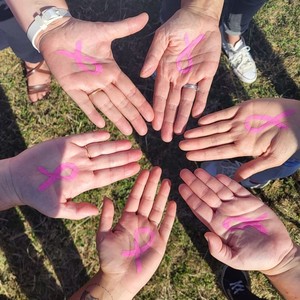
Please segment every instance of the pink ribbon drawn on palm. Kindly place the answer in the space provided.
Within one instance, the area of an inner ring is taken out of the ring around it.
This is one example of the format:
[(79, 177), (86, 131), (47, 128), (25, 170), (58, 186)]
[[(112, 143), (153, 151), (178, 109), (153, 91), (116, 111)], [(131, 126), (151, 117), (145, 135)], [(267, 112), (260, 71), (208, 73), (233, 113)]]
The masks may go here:
[[(62, 179), (66, 180), (70, 180), (74, 179), (77, 175), (78, 173), (78, 169), (76, 165), (72, 163), (62, 163), (55, 169), (53, 173), (47, 171), (44, 167), (40, 166), (38, 167), (38, 171), (43, 174), (49, 177), (46, 181), (41, 184), (38, 188), (39, 191), (44, 191), (57, 181)], [(66, 169), (70, 169), (71, 173), (70, 174), (65, 176), (61, 175), (62, 171)]]
[[(260, 132), (266, 128), (267, 127), (271, 126), (275, 126), (279, 128), (288, 128), (287, 124), (281, 123), (282, 118), (292, 115), (295, 111), (291, 109), (283, 112), (273, 117), (266, 115), (258, 115), (260, 114), (255, 115), (251, 115), (246, 118), (245, 123), (245, 128), (250, 132), (256, 133)], [(265, 121), (267, 122), (258, 127), (252, 127), (251, 125), (251, 121), (253, 120), (260, 120)]]
[[(263, 224), (261, 224), (261, 221), (263, 221), (267, 219), (268, 215), (267, 212), (256, 218), (250, 219), (252, 218), (242, 217), (228, 217), (225, 221), (224, 219), (223, 226), (224, 228), (229, 230), (230, 232), (239, 230), (243, 230), (248, 227), (252, 227), (256, 229), (263, 234), (267, 234), (267, 230)], [(231, 223), (238, 223), (235, 225), (231, 226)]]
[[(77, 65), (82, 71), (96, 75), (102, 73), (103, 69), (102, 65), (99, 63), (93, 58), (88, 56), (84, 56), (82, 53), (82, 45), (81, 41), (77, 41), (76, 44), (74, 53), (66, 50), (62, 50), (56, 51), (60, 54), (68, 57), (75, 60), (75, 61)], [(89, 66), (92, 66), (96, 68), (93, 70), (89, 69)], [(90, 65), (87, 65), (84, 62), (90, 63)]]
[[(122, 251), (122, 256), (127, 257), (135, 257), (135, 261), (136, 265), (137, 273), (140, 273), (142, 270), (141, 255), (149, 249), (152, 245), (154, 241), (155, 234), (153, 230), (152, 232), (149, 227), (142, 227), (137, 229), (136, 229), (134, 233), (134, 249), (132, 250), (128, 250)], [(140, 247), (139, 238), (139, 237), (141, 233), (145, 233), (149, 235), (150, 237), (148, 241), (144, 245)]]
[[(178, 56), (177, 60), (176, 61), (176, 65), (178, 70), (181, 74), (185, 74), (189, 72), (192, 68), (193, 63), (192, 60), (191, 53), (195, 46), (203, 39), (205, 35), (203, 34), (201, 34), (194, 40), (189, 44), (189, 38), (187, 33), (185, 33), (184, 39), (187, 46)], [(181, 66), (182, 62), (184, 57), (187, 57), (188, 65), (187, 67), (183, 68)]]

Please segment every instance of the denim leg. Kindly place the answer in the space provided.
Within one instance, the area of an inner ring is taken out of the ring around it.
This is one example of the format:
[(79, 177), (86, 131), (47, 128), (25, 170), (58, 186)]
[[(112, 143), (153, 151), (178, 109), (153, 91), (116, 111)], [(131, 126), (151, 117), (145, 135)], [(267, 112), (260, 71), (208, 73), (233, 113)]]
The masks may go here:
[(223, 23), (225, 31), (228, 35), (240, 35), (245, 32), (248, 28), (251, 21), (254, 16), (258, 11), (268, 0), (225, 0), (222, 18), (223, 18)]
[(251, 182), (256, 183), (264, 183), (268, 181), (268, 180), (272, 180), (289, 176), (296, 172), (300, 167), (300, 151), (297, 151), (295, 154), (282, 165), (278, 167), (272, 168), (258, 173), (254, 175), (249, 178)]
[(172, 17), (176, 11), (180, 9), (181, 5), (181, 0), (163, 0), (162, 3), (160, 14), (160, 18), (162, 23), (165, 23), (168, 19)]

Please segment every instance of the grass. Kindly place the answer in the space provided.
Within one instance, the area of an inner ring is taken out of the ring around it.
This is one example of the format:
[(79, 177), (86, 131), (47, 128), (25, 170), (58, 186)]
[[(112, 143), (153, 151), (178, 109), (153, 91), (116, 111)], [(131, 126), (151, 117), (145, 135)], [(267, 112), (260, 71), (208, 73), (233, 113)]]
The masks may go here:
[[(42, 299), (63, 299), (71, 294), (96, 272), (99, 266), (95, 246), (95, 233), (98, 223), (98, 218), (90, 218), (76, 222), (72, 221), (50, 219), (29, 208), (13, 209), (0, 213), (0, 299), (29, 300)], [(177, 137), (171, 144), (162, 143), (160, 136), (149, 127), (149, 133), (146, 137), (130, 136), (136, 147), (140, 147), (145, 154), (141, 162), (142, 168), (148, 168), (152, 165), (160, 165), (164, 171), (163, 177), (170, 177), (173, 183), (172, 196), (178, 203), (178, 215), (168, 245), (167, 251), (163, 261), (156, 273), (144, 289), (137, 295), (135, 299), (210, 299), (225, 299), (216, 282), (219, 275), (221, 265), (210, 256), (204, 236), (205, 228), (192, 214), (178, 195), (177, 188), (179, 183), (178, 172), (183, 168), (195, 169), (198, 164), (187, 161), (177, 145), (181, 137)], [(299, 18), (300, 10), (299, 1), (287, 1), (275, 0), (269, 2), (257, 15), (246, 35), (257, 63), (259, 74), (258, 80), (250, 86), (241, 84), (230, 71), (227, 60), (223, 57), (212, 87), (205, 113), (218, 110), (250, 98), (269, 97), (287, 97), (299, 99), (300, 69)], [(27, 102), (26, 87), (20, 62), (9, 49), (0, 53), (0, 159), (16, 155), (27, 147), (55, 137), (89, 131), (96, 129), (54, 81), (49, 99), (32, 106)], [(144, 58), (151, 41), (151, 35), (158, 26), (158, 15), (159, 5), (158, 1), (100, 0), (69, 0), (69, 4), (72, 12), (77, 17), (88, 20), (112, 21), (135, 15), (146, 10), (150, 16), (150, 21), (143, 31), (131, 37), (114, 42), (113, 46), (115, 57), (119, 64), (132, 79), (148, 99), (152, 98), (153, 84), (152, 79), (142, 80), (138, 76)], [(280, 216), (294, 240), (300, 244), (300, 230), (299, 173), (294, 176), (276, 181), (258, 194)], [(106, 188), (89, 192), (79, 196), (77, 201), (86, 200), (101, 206), (103, 196), (107, 195), (114, 199), (116, 207), (116, 217), (120, 215), (126, 198), (134, 182), (134, 177), (114, 184)], [(281, 299), (263, 275), (251, 271), (252, 289), (257, 295), (269, 299)], [(110, 123), (107, 128), (115, 139), (125, 138)], [(192, 120), (189, 127), (195, 124)]]

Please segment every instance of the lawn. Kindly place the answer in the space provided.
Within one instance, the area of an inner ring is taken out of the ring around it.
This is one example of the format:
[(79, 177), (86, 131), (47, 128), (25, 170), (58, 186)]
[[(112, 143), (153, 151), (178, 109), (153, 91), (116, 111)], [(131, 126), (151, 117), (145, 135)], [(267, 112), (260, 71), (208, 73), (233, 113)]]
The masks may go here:
[[(97, 271), (99, 267), (95, 243), (95, 232), (100, 218), (94, 217), (79, 221), (57, 220), (48, 218), (29, 208), (23, 207), (19, 209), (13, 209), (0, 213), (0, 299), (29, 300), (47, 300), (64, 299), (69, 296)], [(173, 184), (171, 197), (178, 203), (178, 215), (168, 245), (166, 254), (157, 272), (135, 299), (176, 299), (180, 300), (191, 299), (225, 299), (217, 283), (222, 265), (210, 256), (203, 234), (206, 229), (192, 214), (176, 191), (180, 183), (179, 172), (182, 168), (196, 169), (199, 164), (187, 161), (183, 152), (178, 149), (178, 143), (183, 137), (176, 137), (173, 142), (167, 144), (162, 142), (158, 133), (152, 130), (149, 124), (149, 132), (145, 138), (135, 135), (129, 137), (136, 148), (140, 147), (145, 154), (140, 163), (143, 168), (150, 168), (153, 164), (163, 167), (163, 176), (171, 179)], [(282, 97), (300, 99), (300, 45), (299, 41), (300, 15), (300, 1), (274, 0), (269, 2), (257, 15), (246, 35), (246, 39), (250, 45), (259, 71), (259, 78), (254, 84), (244, 85), (239, 82), (229, 68), (227, 59), (223, 56), (211, 90), (205, 114), (227, 107), (248, 99), (266, 97)], [(96, 129), (79, 109), (53, 80), (50, 98), (34, 105), (28, 103), (22, 64), (8, 48), (0, 53), (0, 160), (16, 155), (28, 147), (55, 137), (90, 131)], [(140, 79), (138, 75), (155, 30), (159, 25), (159, 1), (133, 0), (68, 0), (73, 16), (83, 19), (95, 21), (113, 21), (123, 19), (145, 11), (150, 15), (150, 22), (139, 34), (113, 42), (113, 52), (118, 63), (151, 102), (153, 90), (153, 79)], [(300, 245), (300, 173), (291, 177), (275, 181), (270, 185), (257, 193), (279, 216), (296, 242)], [(101, 208), (103, 196), (107, 195), (113, 199), (116, 207), (116, 218), (120, 215), (135, 178), (131, 178), (101, 189), (88, 192), (78, 196), (78, 201), (89, 201)], [(252, 290), (259, 296), (268, 299), (281, 299), (265, 277), (256, 272), (251, 272)], [(113, 139), (125, 138), (112, 124), (108, 123), (107, 128), (112, 134)], [(195, 126), (195, 121), (191, 120), (189, 127)]]

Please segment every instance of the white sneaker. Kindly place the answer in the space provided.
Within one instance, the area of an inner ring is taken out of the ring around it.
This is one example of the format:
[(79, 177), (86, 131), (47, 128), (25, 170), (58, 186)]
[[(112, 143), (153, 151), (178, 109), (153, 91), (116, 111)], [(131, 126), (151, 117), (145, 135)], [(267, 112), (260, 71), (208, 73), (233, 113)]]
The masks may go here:
[(233, 46), (226, 41), (223, 25), (220, 28), (222, 39), (222, 46), (223, 50), (228, 57), (231, 66), (234, 72), (241, 81), (249, 84), (254, 82), (257, 78), (257, 72), (256, 65), (250, 53), (250, 47), (245, 44), (243, 37)]
[[(216, 176), (218, 174), (223, 174), (231, 178), (233, 178), (234, 175), (236, 171), (242, 164), (241, 162), (233, 160), (234, 161), (228, 160), (220, 160), (216, 161), (213, 161), (205, 162), (201, 164), (201, 168), (205, 170), (207, 172), (212, 176)], [(271, 182), (270, 180), (262, 183), (258, 183), (252, 182), (249, 178), (244, 180), (239, 183), (246, 188), (257, 189), (261, 189), (263, 188)]]

